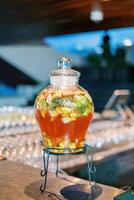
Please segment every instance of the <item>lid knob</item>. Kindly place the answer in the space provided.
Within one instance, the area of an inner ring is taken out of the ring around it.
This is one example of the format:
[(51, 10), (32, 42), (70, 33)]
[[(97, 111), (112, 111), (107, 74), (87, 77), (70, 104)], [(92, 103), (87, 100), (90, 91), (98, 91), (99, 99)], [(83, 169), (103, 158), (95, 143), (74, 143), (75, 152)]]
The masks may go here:
[(58, 68), (60, 69), (64, 69), (71, 68), (71, 65), (72, 59), (68, 57), (60, 57), (58, 60)]

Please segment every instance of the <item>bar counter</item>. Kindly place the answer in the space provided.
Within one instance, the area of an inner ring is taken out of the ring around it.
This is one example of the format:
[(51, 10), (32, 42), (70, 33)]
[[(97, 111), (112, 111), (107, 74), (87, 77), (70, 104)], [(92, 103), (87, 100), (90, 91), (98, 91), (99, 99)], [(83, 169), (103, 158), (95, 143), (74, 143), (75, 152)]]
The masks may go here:
[[(39, 189), (41, 184), (43, 180), (40, 176), (40, 169), (34, 168), (33, 167), (22, 164), (20, 164), (6, 160), (1, 160), (0, 163), (0, 200), (9, 200), (7, 199), (14, 200), (49, 200), (67, 199), (71, 200), (80, 199), (84, 200), (88, 199), (89, 185), (88, 181), (87, 181), (69, 176), (67, 176), (63, 179), (64, 178), (57, 178), (54, 173), (49, 173), (48, 175), (48, 179), (46, 191), (42, 194), (41, 194)], [(95, 199), (102, 200), (113, 200), (113, 197), (121, 193), (122, 191), (113, 187), (97, 184), (97, 188), (95, 194)]]

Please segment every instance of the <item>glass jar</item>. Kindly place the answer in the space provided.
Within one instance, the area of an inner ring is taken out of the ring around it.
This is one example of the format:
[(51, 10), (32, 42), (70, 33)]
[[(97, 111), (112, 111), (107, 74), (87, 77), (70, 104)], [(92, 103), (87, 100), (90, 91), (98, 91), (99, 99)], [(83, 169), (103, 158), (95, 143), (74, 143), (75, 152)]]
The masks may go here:
[(52, 152), (57, 153), (72, 153), (79, 152), (83, 147), (84, 149), (86, 134), (87, 130), (91, 122), (93, 116), (94, 108), (93, 102), (90, 96), (87, 91), (78, 85), (80, 74), (78, 71), (71, 69), (71, 59), (63, 57), (58, 60), (58, 69), (54, 70), (49, 73), (50, 81), (51, 85), (41, 91), (37, 97), (35, 101), (35, 116), (42, 132), (44, 148), (49, 148)]

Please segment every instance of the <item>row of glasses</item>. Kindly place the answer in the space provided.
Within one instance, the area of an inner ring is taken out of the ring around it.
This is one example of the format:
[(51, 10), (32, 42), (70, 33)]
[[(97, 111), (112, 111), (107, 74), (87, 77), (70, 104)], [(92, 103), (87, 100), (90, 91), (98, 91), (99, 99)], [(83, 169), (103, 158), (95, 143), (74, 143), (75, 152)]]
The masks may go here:
[(111, 120), (111, 127), (109, 121), (109, 126), (107, 128), (99, 129), (99, 132), (97, 126), (97, 130), (91, 131), (92, 132), (88, 135), (87, 140), (89, 144), (99, 150), (100, 148), (100, 150), (104, 148), (119, 144), (123, 143), (124, 142), (134, 142), (134, 126), (133, 121), (129, 121), (129, 123), (126, 123), (122, 121), (115, 122), (115, 125), (113, 120), (112, 122)]
[(11, 160), (15, 160), (21, 162), (32, 165), (34, 165), (34, 162), (40, 158), (41, 158), (41, 147), (42, 149), (41, 142), (41, 137), (40, 139), (41, 134), (39, 133), (39, 129), (35, 120), (33, 107), (19, 107), (5, 106), (0, 108), (0, 155), (2, 155), (6, 157)]
[(9, 136), (0, 138), (0, 154), (10, 160), (19, 162), (34, 166), (39, 167), (41, 166), (42, 148), (41, 141), (41, 137), (40, 139), (41, 134), (38, 132), (31, 132), (27, 133), (19, 134), (15, 136)]
[(0, 108), (0, 136), (3, 136), (15, 134), (15, 135), (21, 133), (32, 131), (37, 131), (39, 130), (33, 113), (33, 108), (31, 107), (23, 107), (25, 108), (17, 107), (8, 106), (10, 107), (3, 106), (5, 107)]
[[(0, 109), (0, 154), (6, 157), (11, 160), (13, 160), (30, 165), (37, 167), (42, 167), (42, 154), (41, 135), (34, 116), (34, 112), (32, 107), (26, 107), (22, 108), (16, 107), (4, 107)], [(87, 140), (89, 144), (99, 150), (100, 150), (108, 146), (115, 145), (119, 144), (125, 141), (129, 142), (134, 141), (134, 128), (133, 121), (130, 121), (130, 123), (124, 123), (124, 121), (114, 121), (106, 120), (108, 121), (96, 122), (92, 123), (90, 128), (90, 132), (88, 135)]]

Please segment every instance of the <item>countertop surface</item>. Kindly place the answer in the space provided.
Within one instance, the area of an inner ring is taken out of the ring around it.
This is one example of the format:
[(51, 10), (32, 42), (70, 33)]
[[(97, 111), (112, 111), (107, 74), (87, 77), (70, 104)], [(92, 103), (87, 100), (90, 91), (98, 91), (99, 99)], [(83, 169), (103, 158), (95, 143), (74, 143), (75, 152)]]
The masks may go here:
[[(7, 160), (1, 160), (0, 163), (0, 200), (60, 200), (64, 199), (73, 200), (86, 200), (92, 199), (89, 196), (90, 189), (89, 182), (81, 179), (76, 178), (69, 176), (64, 176), (64, 178), (57, 178), (54, 173), (49, 173), (48, 175), (48, 179), (46, 191), (42, 194), (41, 194), (39, 189), (42, 182), (44, 178), (40, 177), (40, 169), (35, 168), (25, 165), (12, 162), (11, 162)], [(93, 199), (102, 200), (113, 200), (113, 197), (121, 193), (122, 191), (118, 189), (111, 187), (99, 184), (98, 183), (94, 194), (95, 198)]]

